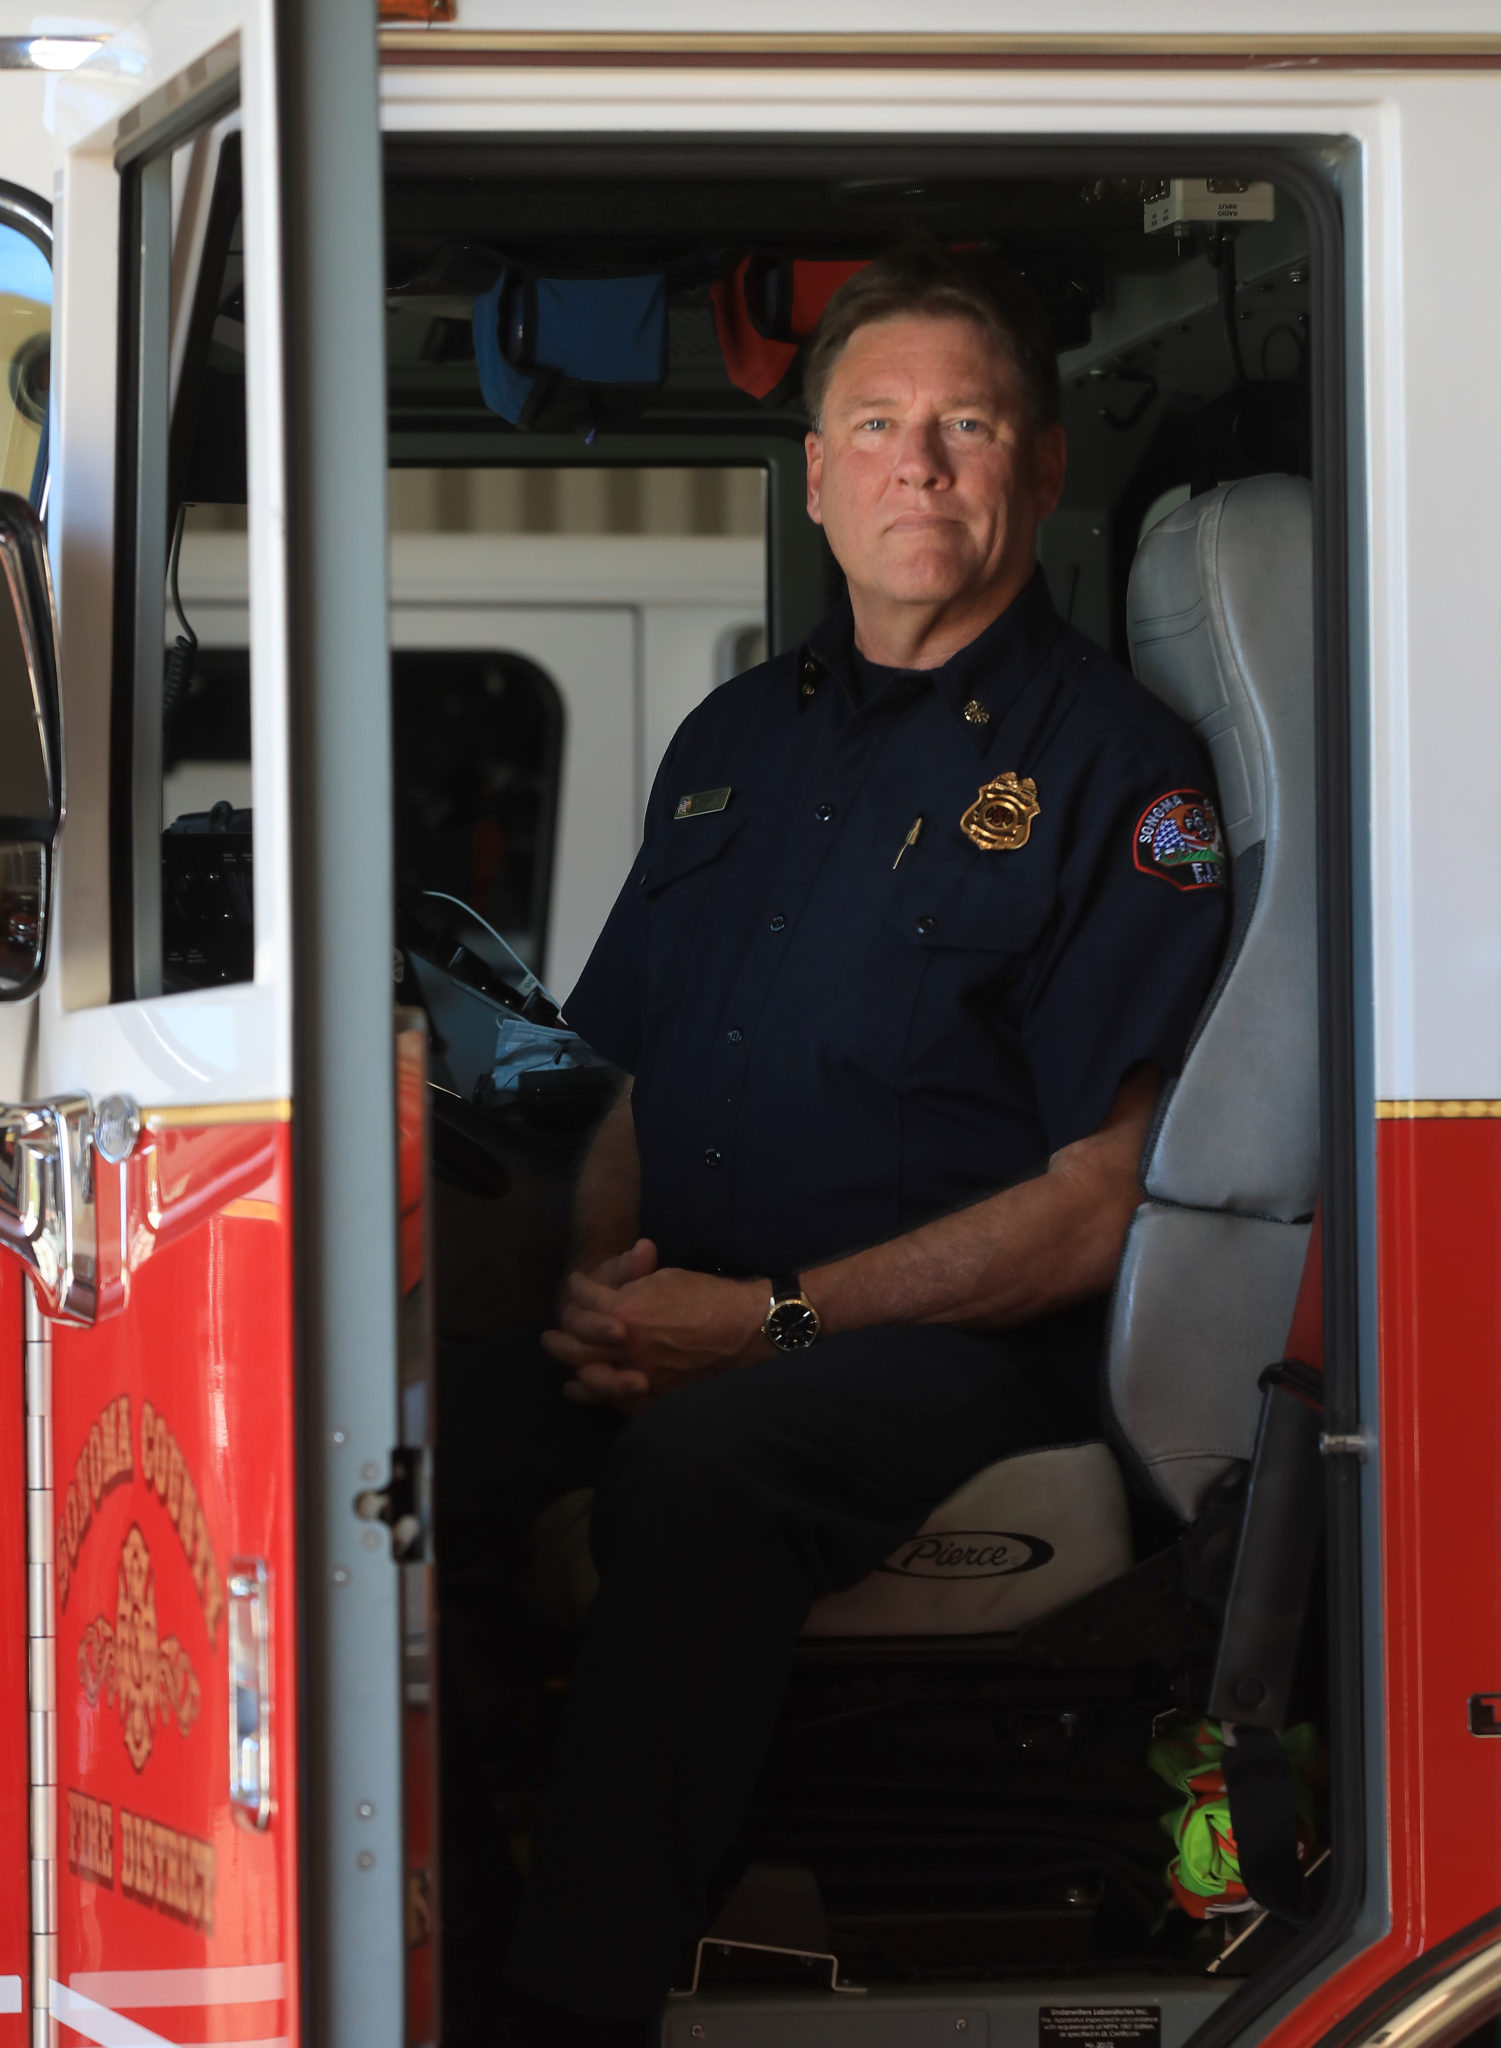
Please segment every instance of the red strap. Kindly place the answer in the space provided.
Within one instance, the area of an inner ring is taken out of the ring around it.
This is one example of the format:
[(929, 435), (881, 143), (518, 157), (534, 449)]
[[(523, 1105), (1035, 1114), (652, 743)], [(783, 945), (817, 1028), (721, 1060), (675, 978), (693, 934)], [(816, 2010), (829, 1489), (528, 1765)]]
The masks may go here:
[(790, 276), (790, 303), (787, 309), (789, 339), (783, 340), (765, 337), (754, 324), (746, 301), (751, 258), (743, 258), (730, 277), (715, 281), (710, 289), (718, 340), (730, 380), (756, 398), (768, 398), (792, 368), (799, 343), (811, 334), (835, 289), (866, 265), (864, 260), (831, 260), (787, 259)]
[(750, 258), (744, 258), (731, 278), (714, 281), (710, 290), (718, 339), (727, 372), (733, 384), (757, 398), (766, 398), (790, 370), (796, 354), (796, 344), (766, 340), (752, 325), (745, 305), (744, 286)]
[(792, 266), (791, 329), (794, 336), (800, 339), (811, 335), (834, 292), (851, 277), (866, 266), (866, 260), (817, 260), (795, 259)]
[(1321, 1213), (1316, 1209), (1311, 1227), (1300, 1286), (1287, 1340), (1285, 1355), (1322, 1372), (1324, 1364), (1321, 1232)]

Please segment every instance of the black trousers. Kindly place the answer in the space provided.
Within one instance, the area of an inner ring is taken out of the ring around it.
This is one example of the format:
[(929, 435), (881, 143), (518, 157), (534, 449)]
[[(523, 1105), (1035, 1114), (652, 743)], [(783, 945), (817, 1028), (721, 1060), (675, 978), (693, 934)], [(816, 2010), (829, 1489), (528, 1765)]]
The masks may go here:
[(886, 1327), (833, 1336), (812, 1350), (685, 1386), (615, 1431), (598, 1478), (592, 1535), (601, 1588), (586, 1630), (508, 1972), (529, 1991), (588, 2013), (626, 2017), (654, 2010), (677, 1973), (684, 1941), (702, 1930), (708, 1882), (737, 1837), (774, 1730), (800, 1628), (812, 1599), (863, 1578), (964, 1479), (1008, 1452), (1092, 1435), (1096, 1317), (1087, 1314), (1001, 1337), (945, 1329)]

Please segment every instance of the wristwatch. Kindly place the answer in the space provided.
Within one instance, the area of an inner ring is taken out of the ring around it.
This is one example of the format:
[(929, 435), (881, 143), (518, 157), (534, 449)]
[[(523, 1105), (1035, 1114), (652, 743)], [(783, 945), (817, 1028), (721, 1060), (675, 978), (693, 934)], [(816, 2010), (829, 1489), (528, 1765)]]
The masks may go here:
[(820, 1317), (802, 1291), (801, 1280), (795, 1275), (773, 1279), (769, 1307), (762, 1329), (769, 1343), (778, 1351), (791, 1352), (809, 1348), (817, 1342), (821, 1334)]

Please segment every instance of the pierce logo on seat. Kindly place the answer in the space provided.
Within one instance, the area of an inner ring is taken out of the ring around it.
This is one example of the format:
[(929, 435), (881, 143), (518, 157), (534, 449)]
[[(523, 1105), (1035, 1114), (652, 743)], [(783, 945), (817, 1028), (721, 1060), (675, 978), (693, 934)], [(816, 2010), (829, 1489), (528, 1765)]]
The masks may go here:
[(1039, 1568), (1053, 1559), (1053, 1547), (1042, 1538), (1013, 1532), (956, 1530), (922, 1532), (905, 1542), (878, 1570), (892, 1575), (944, 1580), (973, 1580), (1011, 1575)]

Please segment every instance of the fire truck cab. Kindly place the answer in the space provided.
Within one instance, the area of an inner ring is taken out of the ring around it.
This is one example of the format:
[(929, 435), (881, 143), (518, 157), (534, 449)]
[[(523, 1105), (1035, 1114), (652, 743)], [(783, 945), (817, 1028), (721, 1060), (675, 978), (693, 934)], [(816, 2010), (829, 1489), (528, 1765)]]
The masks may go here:
[[(483, 2042), (590, 1582), (586, 1495), (566, 1489), (518, 1543), (505, 1489), (529, 1438), (511, 1367), (534, 1355), (564, 1259), (569, 1181), (610, 1082), (596, 1067), (500, 1082), (497, 1030), (557, 1018), (637, 846), (644, 799), (676, 724), (716, 684), (801, 640), (842, 588), (805, 510), (798, 350), (836, 279), (911, 234), (999, 249), (1045, 300), (1059, 345), (1070, 480), (1039, 547), (1055, 606), (1199, 728), (1218, 779), (1235, 916), (1224, 968), (1143, 1164), (1143, 1198), (1110, 1307), (1101, 1434), (979, 1476), (874, 1577), (811, 1615), (781, 1731), (714, 1919), (660, 2015), (663, 2046), (1103, 2045), (1447, 2048), (1501, 2013), (1501, 1261), (1500, 501), (1475, 481), (1496, 438), (1497, 269), (1471, 226), (1501, 178), (1501, 24), (1489, 6), (1060, 7), (784, 5), (520, 8), (484, 0), (124, 0), (77, 22), (17, 16), (0, 50), (17, 111), (0, 174), (0, 1444), (12, 1527), (0, 1559), (0, 2042), (354, 2047)], [(585, 361), (543, 338), (548, 309), (601, 283), (630, 284), (638, 347), (611, 331)]]

